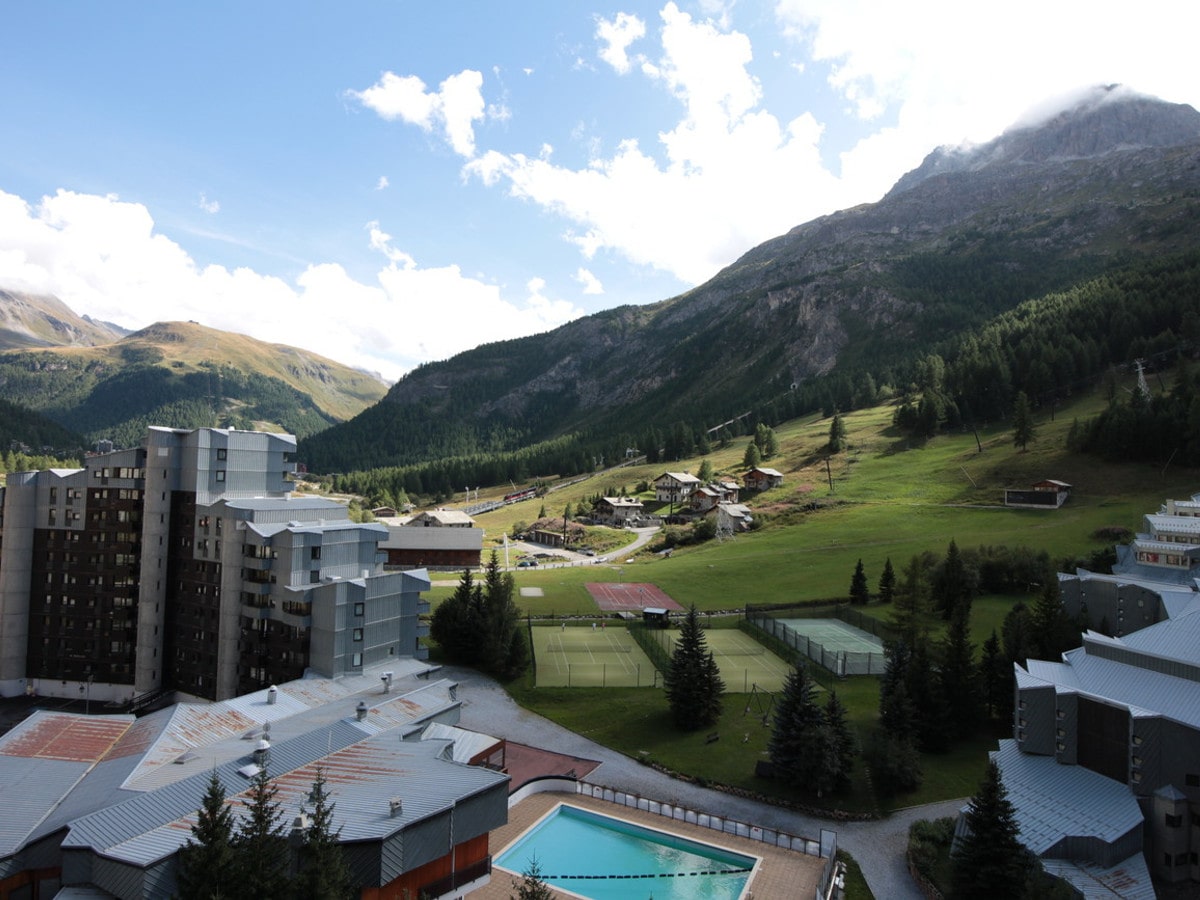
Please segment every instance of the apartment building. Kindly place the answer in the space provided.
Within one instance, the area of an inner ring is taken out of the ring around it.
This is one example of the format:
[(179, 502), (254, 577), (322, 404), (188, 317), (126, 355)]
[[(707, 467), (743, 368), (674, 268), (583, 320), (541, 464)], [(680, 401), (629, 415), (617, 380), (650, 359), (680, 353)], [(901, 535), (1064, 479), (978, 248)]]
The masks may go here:
[(82, 468), (10, 473), (0, 493), (0, 695), (33, 694), (123, 703), (165, 689), (216, 700), (301, 677), (307, 669), (332, 678), (399, 657), (422, 657), (420, 614), (428, 609), (420, 594), (430, 586), (424, 571), (385, 573), (379, 544), (389, 536), (385, 526), (350, 522), (343, 505), (324, 498), (291, 496), (294, 436), (211, 428), (190, 430), (150, 427), (142, 447), (91, 456)]

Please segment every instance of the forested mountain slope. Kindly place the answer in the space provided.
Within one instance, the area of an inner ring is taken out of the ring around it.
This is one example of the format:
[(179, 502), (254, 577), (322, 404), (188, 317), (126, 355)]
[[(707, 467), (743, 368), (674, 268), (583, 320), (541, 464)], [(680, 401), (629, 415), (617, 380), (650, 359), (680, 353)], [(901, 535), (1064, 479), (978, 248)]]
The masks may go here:
[[(767, 418), (818, 408), (848, 408), (875, 401), (880, 388), (904, 389), (919, 375), (918, 362), (935, 348), (966, 337), (1023, 303), (1159, 263), (1190, 271), (1200, 229), (1200, 115), (1193, 108), (1100, 88), (1081, 104), (1038, 126), (1015, 128), (980, 148), (935, 151), (879, 202), (821, 217), (750, 251), (707, 283), (683, 295), (648, 306), (619, 308), (583, 318), (546, 334), (476, 348), (449, 360), (420, 367), (395, 385), (381, 402), (344, 424), (302, 441), (300, 457), (319, 472), (494, 456), (547, 441), (576, 463), (656, 440), (650, 431), (684, 427), (693, 435), (742, 413)], [(994, 414), (1010, 406), (1017, 383), (999, 382), (975, 415)]]
[(120, 446), (136, 445), (150, 424), (172, 427), (217, 426), (282, 430), (304, 437), (348, 418), (384, 396), (386, 387), (374, 377), (307, 351), (208, 328), (192, 322), (159, 323), (104, 345), (31, 347), (0, 352), (0, 397), (36, 411), (89, 439), (110, 438)]

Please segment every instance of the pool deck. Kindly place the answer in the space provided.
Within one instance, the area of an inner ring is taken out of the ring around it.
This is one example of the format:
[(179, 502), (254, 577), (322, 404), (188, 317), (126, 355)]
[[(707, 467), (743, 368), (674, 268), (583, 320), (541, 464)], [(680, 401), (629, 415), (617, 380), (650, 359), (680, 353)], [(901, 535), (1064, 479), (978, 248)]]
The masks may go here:
[[(781, 849), (768, 844), (719, 832), (635, 809), (572, 793), (547, 792), (532, 795), (510, 810), (508, 824), (491, 832), (489, 846), (493, 858), (499, 856), (508, 845), (557, 804), (564, 802), (662, 831), (667, 831), (705, 843), (721, 846), (762, 859), (748, 887), (747, 897), (752, 894), (755, 900), (781, 900), (814, 896), (824, 863), (821, 858)], [(471, 900), (509, 900), (514, 894), (513, 877), (502, 869), (494, 868), (489, 884), (470, 893)], [(570, 895), (555, 891), (556, 898)]]

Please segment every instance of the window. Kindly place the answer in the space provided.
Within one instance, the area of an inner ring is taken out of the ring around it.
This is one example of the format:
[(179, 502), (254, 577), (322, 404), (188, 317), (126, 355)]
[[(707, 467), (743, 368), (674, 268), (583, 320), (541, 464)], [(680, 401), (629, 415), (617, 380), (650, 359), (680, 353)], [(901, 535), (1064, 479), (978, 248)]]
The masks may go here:
[(355, 602), (353, 609), (353, 615), (357, 617), (362, 617), (365, 613), (365, 604), (362, 602)]
[(363, 639), (363, 628), (354, 628), (352, 638), (356, 642), (361, 642)]
[(362, 653), (353, 653), (351, 659), (351, 663), (352, 667), (362, 667)]
[(225, 482), (226, 470), (216, 470), (215, 475), (215, 480), (218, 482)]
[(310, 560), (321, 560), (321, 546), (313, 546), (310, 550)]
[(1172, 828), (1178, 828), (1182, 826), (1182, 815), (1165, 814), (1165, 826)]
[(227, 448), (218, 448), (216, 458), (219, 460), (227, 460)]

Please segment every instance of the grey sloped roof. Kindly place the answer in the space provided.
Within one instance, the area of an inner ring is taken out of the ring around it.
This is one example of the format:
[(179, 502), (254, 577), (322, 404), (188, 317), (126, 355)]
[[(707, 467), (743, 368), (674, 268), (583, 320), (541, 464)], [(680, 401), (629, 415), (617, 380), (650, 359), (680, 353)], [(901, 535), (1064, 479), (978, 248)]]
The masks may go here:
[(1176, 660), (1200, 666), (1200, 614), (1192, 611), (1147, 627), (1124, 637), (1123, 642), (1126, 646), (1156, 657)]
[[(507, 783), (508, 776), (486, 769), (461, 765), (444, 758), (445, 741), (402, 742), (390, 731), (367, 737), (349, 721), (340, 721), (272, 747), (268, 766), (284, 822), (292, 820), (307, 799), (319, 767), (324, 772), (334, 809), (334, 824), (343, 841), (380, 839), (475, 794)], [(145, 867), (176, 852), (187, 841), (210, 776), (203, 772), (76, 820), (62, 846), (90, 849), (112, 859)], [(228, 762), (215, 770), (237, 815), (245, 809), (241, 802), (252, 783), (237, 772), (245, 759)], [(402, 811), (392, 816), (390, 801), (394, 797), (402, 798)]]
[(1141, 825), (1143, 817), (1137, 802), (1127, 786), (1080, 766), (1058, 764), (1052, 757), (1021, 753), (1014, 740), (1003, 740), (998, 750), (989, 754), (1000, 768), (1003, 782), (1013, 805), (1022, 843), (1039, 856), (1053, 847), (1066, 837), (1093, 837), (1111, 843)]
[(1149, 514), (1144, 517), (1145, 522), (1153, 532), (1192, 535), (1200, 536), (1200, 517), (1156, 514)]
[(0, 818), (0, 858), (8, 856), (20, 849), (88, 770), (88, 763), (7, 756), (0, 756), (0, 807), (5, 812)]
[(1047, 872), (1068, 882), (1087, 900), (1156, 900), (1157, 896), (1143, 853), (1138, 852), (1113, 866), (1105, 868), (1093, 863), (1056, 859), (1043, 859), (1042, 863)]

